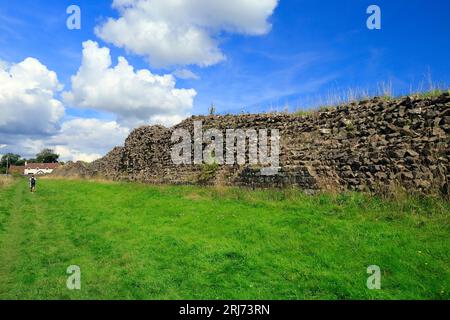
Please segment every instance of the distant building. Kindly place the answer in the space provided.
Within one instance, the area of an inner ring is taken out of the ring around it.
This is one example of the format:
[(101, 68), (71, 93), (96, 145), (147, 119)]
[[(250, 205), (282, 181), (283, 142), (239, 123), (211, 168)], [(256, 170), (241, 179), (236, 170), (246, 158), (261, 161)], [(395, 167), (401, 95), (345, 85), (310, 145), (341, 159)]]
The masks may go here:
[(26, 163), (24, 167), (24, 171), (23, 174), (26, 175), (38, 175), (49, 174), (53, 172), (53, 170), (60, 166), (60, 164), (58, 163)]

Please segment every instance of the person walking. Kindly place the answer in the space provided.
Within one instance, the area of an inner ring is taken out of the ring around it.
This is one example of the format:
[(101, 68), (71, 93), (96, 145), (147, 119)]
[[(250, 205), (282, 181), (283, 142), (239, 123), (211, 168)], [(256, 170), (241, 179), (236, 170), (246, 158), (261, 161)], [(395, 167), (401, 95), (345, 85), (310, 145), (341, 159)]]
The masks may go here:
[(30, 188), (30, 192), (35, 192), (36, 190), (36, 179), (33, 174), (29, 180)]

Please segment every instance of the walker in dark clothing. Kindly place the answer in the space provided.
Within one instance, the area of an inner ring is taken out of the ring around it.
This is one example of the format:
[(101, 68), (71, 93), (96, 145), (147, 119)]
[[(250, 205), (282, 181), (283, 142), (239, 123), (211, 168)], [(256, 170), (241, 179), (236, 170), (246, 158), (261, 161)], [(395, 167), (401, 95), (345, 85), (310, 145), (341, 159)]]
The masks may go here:
[(36, 188), (36, 180), (34, 176), (33, 175), (30, 179), (30, 192), (35, 192)]

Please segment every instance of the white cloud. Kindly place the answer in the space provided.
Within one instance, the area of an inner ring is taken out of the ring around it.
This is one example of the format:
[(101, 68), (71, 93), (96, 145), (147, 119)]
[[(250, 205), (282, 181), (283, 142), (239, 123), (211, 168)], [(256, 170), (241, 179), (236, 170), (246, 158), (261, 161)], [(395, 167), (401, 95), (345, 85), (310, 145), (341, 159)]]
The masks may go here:
[[(79, 118), (68, 120), (63, 122), (64, 106), (55, 96), (62, 90), (62, 86), (59, 82), (56, 73), (50, 70), (35, 58), (28, 58), (18, 64), (10, 64), (0, 61), (0, 146), (2, 153), (13, 152), (29, 159), (44, 148), (51, 148), (61, 155), (61, 160), (78, 160), (91, 161), (104, 155), (115, 146), (122, 145), (130, 130), (114, 121)], [(105, 81), (122, 81), (125, 86), (137, 85), (136, 81), (127, 84), (127, 76), (109, 79)], [(105, 49), (99, 49), (103, 54), (92, 58), (109, 59), (109, 52)], [(95, 72), (99, 70), (92, 70), (92, 60), (86, 60), (87, 72)], [(84, 90), (93, 90), (94, 96), (99, 88), (91, 87)], [(110, 85), (106, 90), (115, 90)], [(99, 92), (101, 99), (105, 92)], [(120, 99), (119, 94), (112, 99)], [(105, 73), (99, 76), (109, 77)], [(108, 62), (103, 59), (103, 65)], [(158, 78), (153, 80), (158, 83)], [(92, 85), (92, 81), (86, 85)]]
[(4, 70), (9, 68), (9, 64), (5, 61), (0, 59), (0, 70), (3, 69), (4, 69)]
[(270, 31), (271, 26), (267, 21), (277, 6), (279, 0), (151, 0), (113, 0), (113, 7), (119, 11), (120, 15), (118, 19), (110, 18), (104, 23), (96, 27), (95, 32), (101, 39), (139, 55), (146, 57), (151, 65), (159, 67), (195, 64), (201, 66), (209, 66), (226, 59), (219, 47), (218, 36), (223, 32), (235, 33), (247, 35), (263, 35)]
[(199, 80), (200, 78), (199, 76), (190, 70), (188, 69), (179, 69), (175, 71), (174, 70), (173, 75), (180, 79), (191, 80)]
[(149, 70), (145, 69), (135, 71), (125, 58), (119, 57), (117, 66), (112, 67), (110, 52), (108, 48), (100, 48), (96, 42), (88, 41), (83, 43), (83, 60), (77, 74), (72, 77), (72, 90), (63, 94), (65, 102), (74, 106), (95, 109), (110, 112), (116, 114), (120, 123), (129, 126), (152, 123), (152, 119), (167, 119), (182, 118), (188, 115), (193, 105), (193, 100), (196, 95), (196, 91), (192, 89), (177, 89), (175, 79), (171, 74), (161, 76), (152, 74)]
[(62, 89), (62, 85), (58, 81), (56, 73), (51, 71), (38, 60), (34, 58), (27, 58), (20, 63), (7, 65), (5, 62), (0, 63), (0, 133), (33, 134), (50, 134), (58, 130), (59, 121), (64, 114), (64, 108), (61, 102), (54, 97)]
[(69, 148), (65, 146), (57, 146), (54, 148), (54, 152), (60, 155), (61, 162), (62, 161), (74, 161), (74, 162), (78, 161), (91, 162), (101, 158), (101, 157), (105, 155), (102, 155), (98, 153), (84, 153), (77, 150), (74, 150)]
[(81, 160), (90, 162), (103, 156), (114, 147), (123, 144), (126, 138), (129, 133), (129, 129), (121, 126), (114, 121), (104, 121), (96, 119), (85, 119), (79, 118), (64, 122), (61, 127), (61, 131), (46, 143), (53, 147), (57, 153), (59, 153), (62, 159), (76, 161)]
[(159, 124), (168, 127), (172, 126), (179, 123), (185, 119), (187, 117), (180, 115), (172, 115), (168, 116), (153, 116), (150, 121), (150, 122), (154, 124)]
[(11, 152), (19, 154), (27, 158), (32, 158), (37, 153), (44, 148), (50, 148), (60, 155), (60, 159), (66, 161), (70, 160), (75, 161), (81, 160), (90, 162), (103, 156), (115, 146), (123, 145), (126, 138), (129, 133), (129, 129), (121, 126), (114, 121), (104, 121), (97, 119), (88, 119), (78, 118), (62, 123), (60, 130), (52, 136), (42, 137), (36, 137), (16, 134), (0, 135), (0, 142), (7, 141), (8, 145), (5, 145), (4, 152)]

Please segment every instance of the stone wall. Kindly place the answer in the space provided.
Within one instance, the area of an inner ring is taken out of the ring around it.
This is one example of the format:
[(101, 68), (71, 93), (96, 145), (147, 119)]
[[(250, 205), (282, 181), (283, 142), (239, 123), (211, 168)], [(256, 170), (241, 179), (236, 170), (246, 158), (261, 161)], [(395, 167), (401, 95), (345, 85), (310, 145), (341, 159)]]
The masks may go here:
[[(126, 140), (124, 147), (117, 147), (105, 157), (89, 165), (91, 176), (99, 175), (116, 180), (122, 179), (152, 183), (171, 183), (176, 184), (195, 183), (206, 174), (208, 183), (260, 187), (272, 187), (293, 186), (307, 190), (359, 190), (386, 191), (400, 187), (420, 192), (438, 192), (449, 193), (450, 171), (449, 167), (450, 113), (450, 95), (446, 93), (436, 98), (406, 97), (392, 100), (376, 98), (304, 115), (284, 114), (268, 114), (213, 116), (194, 116), (169, 129), (161, 126), (148, 126), (135, 129)], [(174, 129), (183, 128), (190, 131), (193, 137), (193, 121), (202, 121), (204, 129), (217, 128), (225, 133), (225, 129), (279, 129), (281, 138), (280, 171), (276, 176), (262, 176), (259, 168), (252, 166), (222, 166), (212, 169), (205, 165), (173, 165), (171, 158), (171, 136)]]

